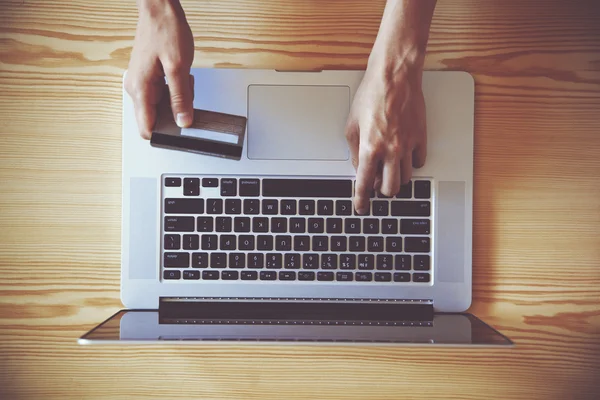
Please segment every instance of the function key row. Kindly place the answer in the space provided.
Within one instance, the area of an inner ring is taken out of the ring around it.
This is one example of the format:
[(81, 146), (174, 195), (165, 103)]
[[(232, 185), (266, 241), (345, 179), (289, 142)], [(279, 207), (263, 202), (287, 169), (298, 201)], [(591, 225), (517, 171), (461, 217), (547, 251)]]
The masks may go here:
[(277, 280), (282, 281), (320, 281), (329, 282), (333, 281), (350, 282), (354, 281), (359, 282), (410, 282), (425, 283), (430, 282), (431, 277), (429, 273), (415, 273), (361, 272), (335, 272), (321, 271), (317, 272), (309, 271), (243, 271), (189, 270), (185, 271), (173, 270), (168, 270), (163, 273), (164, 280), (179, 280), (183, 277), (184, 280), (220, 280), (252, 280), (273, 281)]
[(247, 254), (234, 252), (228, 253), (212, 252), (214, 253), (200, 252), (190, 254), (182, 252), (168, 252), (164, 254), (163, 263), (164, 268), (189, 268), (191, 260), (191, 268), (203, 268), (264, 269), (318, 269), (367, 270), (407, 270), (426, 271), (430, 270), (430, 256), (425, 254), (414, 255), (400, 254), (395, 255), (387, 254), (364, 254), (306, 253), (302, 254), (296, 253), (251, 253)]
[[(256, 196), (271, 197), (318, 198), (328, 197), (333, 198), (351, 198), (353, 194), (353, 181), (348, 179), (279, 179), (265, 178), (261, 180), (256, 178), (198, 178), (190, 177), (182, 179), (178, 177), (165, 177), (165, 187), (183, 187), (183, 195), (188, 196), (199, 196), (201, 187), (220, 187), (220, 196), (258, 197)], [(417, 180), (401, 186), (400, 190), (395, 197), (409, 199), (413, 197), (417, 199), (429, 199), (431, 195), (431, 182), (427, 180)], [(380, 194), (377, 197), (387, 197)], [(373, 192), (372, 197), (376, 196)]]
[[(224, 199), (214, 198), (165, 198), (164, 203), (164, 214), (224, 214), (237, 215), (241, 214), (256, 215), (298, 215), (303, 216), (314, 215), (333, 216), (331, 215), (346, 216), (357, 215), (355, 210), (353, 214), (352, 200), (306, 200), (284, 199), (280, 200), (274, 199), (247, 199), (231, 198)], [(369, 214), (376, 216), (400, 216), (429, 217), (431, 213), (431, 206), (430, 201), (400, 200), (374, 200)]]

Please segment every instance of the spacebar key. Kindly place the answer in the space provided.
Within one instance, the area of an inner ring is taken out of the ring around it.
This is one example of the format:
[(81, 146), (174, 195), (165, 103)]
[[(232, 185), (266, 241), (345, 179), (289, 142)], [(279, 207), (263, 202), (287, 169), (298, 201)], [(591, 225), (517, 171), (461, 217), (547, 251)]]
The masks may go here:
[(320, 197), (337, 198), (348, 198), (352, 197), (352, 180), (320, 179), (263, 179), (262, 182), (263, 197), (301, 197), (316, 198)]

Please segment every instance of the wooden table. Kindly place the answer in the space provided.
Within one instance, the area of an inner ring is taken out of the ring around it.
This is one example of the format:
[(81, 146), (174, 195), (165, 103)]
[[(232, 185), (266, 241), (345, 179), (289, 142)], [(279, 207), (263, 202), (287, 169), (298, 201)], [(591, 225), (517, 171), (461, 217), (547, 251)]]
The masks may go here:
[[(134, 0), (77, 1), (3, 0), (0, 9), (0, 399), (242, 398), (247, 399), (353, 398), (360, 399), (423, 398), (579, 399), (600, 397), (600, 8), (598, 1), (439, 1), (434, 18), (426, 69), (467, 70), (476, 78), (476, 171), (473, 311), (514, 339), (518, 346), (511, 350), (217, 346), (176, 348), (166, 346), (80, 347), (75, 338), (119, 308), (121, 80), (130, 53), (137, 17)], [(364, 69), (385, 1), (239, 1), (184, 2), (196, 41), (195, 66), (314, 69)]]

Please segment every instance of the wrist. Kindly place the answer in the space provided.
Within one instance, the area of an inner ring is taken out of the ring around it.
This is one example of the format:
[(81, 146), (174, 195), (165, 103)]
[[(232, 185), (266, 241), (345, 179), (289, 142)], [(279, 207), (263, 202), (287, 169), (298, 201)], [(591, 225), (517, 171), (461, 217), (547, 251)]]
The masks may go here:
[(144, 14), (153, 17), (164, 14), (173, 13), (184, 12), (180, 4), (179, 0), (136, 0), (138, 8), (140, 14)]

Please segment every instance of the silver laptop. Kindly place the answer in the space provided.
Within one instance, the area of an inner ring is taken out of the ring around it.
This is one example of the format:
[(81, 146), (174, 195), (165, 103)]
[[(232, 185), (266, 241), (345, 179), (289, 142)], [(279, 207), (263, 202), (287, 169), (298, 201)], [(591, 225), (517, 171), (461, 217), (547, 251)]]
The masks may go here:
[[(424, 72), (423, 85), (427, 110), (428, 145), (425, 167), (413, 170), (413, 180), (391, 199), (374, 193), (368, 215), (355, 215), (352, 202), (355, 173), (343, 132), (354, 93), (362, 80), (363, 71), (280, 72), (275, 70), (195, 69), (195, 108), (247, 117), (246, 133), (236, 158), (220, 157), (153, 146), (139, 136), (131, 98), (123, 93), (123, 179), (121, 299), (125, 308), (80, 338), (80, 344), (154, 342), (198, 343), (240, 341), (251, 343), (343, 343), (511, 346), (511, 340), (466, 311), (471, 305), (474, 105), (474, 80), (464, 72)], [(208, 137), (217, 145), (231, 143), (231, 139)]]

